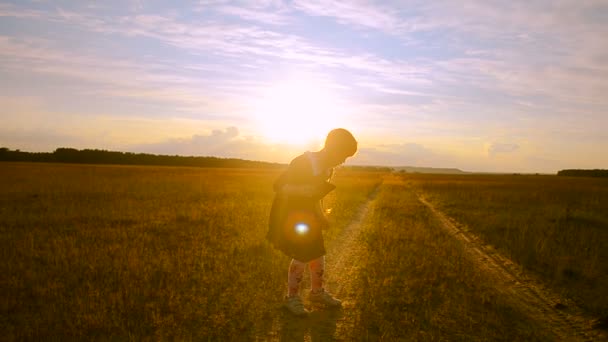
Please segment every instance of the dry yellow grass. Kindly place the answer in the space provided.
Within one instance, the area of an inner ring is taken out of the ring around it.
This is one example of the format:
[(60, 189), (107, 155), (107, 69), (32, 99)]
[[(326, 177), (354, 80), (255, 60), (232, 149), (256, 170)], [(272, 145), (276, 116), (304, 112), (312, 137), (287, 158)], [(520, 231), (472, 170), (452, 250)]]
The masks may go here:
[[(207, 339), (249, 339), (268, 330), (269, 319), (275, 312), (284, 292), (288, 259), (265, 243), (267, 218), (272, 198), (272, 184), (279, 170), (254, 170), (13, 163), (2, 163), (0, 170), (0, 231), (2, 332), (7, 339), (78, 339), (85, 338), (119, 340), (164, 339), (194, 340)], [(329, 200), (337, 216), (331, 219), (338, 230), (364, 199), (350, 194), (369, 191), (379, 177), (373, 174), (354, 174), (340, 170), (335, 180), (339, 187)]]
[[(279, 316), (278, 309), (284, 293), (289, 259), (271, 248), (264, 238), (272, 196), (272, 183), (280, 170), (211, 169), (199, 168), (2, 163), (0, 170), (0, 253), (2, 330), (7, 340), (84, 339), (107, 340), (250, 340), (265, 336)], [(603, 213), (595, 211), (605, 202), (604, 188), (581, 181), (579, 197), (571, 194), (573, 183), (503, 183), (497, 178), (451, 178), (447, 176), (406, 175), (404, 181), (396, 176), (387, 177), (363, 224), (363, 261), (352, 281), (357, 284), (353, 311), (357, 321), (351, 336), (356, 339), (489, 340), (542, 340), (552, 338), (534, 328), (524, 315), (498, 296), (487, 276), (463, 256), (462, 247), (441, 229), (426, 207), (417, 201), (415, 192), (424, 191), (449, 214), (478, 229), (481, 234), (503, 234), (497, 225), (508, 225), (510, 234), (497, 235), (505, 242), (501, 247), (515, 258), (537, 253), (534, 260), (561, 260), (579, 257), (579, 252), (566, 252), (586, 245), (589, 258), (571, 271), (586, 278), (605, 265), (603, 229), (593, 229), (595, 235), (568, 236), (556, 240), (546, 237), (533, 243), (535, 251), (513, 249), (517, 242), (533, 238), (534, 227), (527, 226), (524, 240), (516, 228), (529, 219), (548, 230), (553, 225), (572, 234), (574, 223), (580, 233), (585, 230), (579, 218), (605, 223)], [(325, 206), (333, 209), (330, 219), (333, 228), (325, 232), (327, 250), (339, 245), (340, 230), (351, 222), (372, 191), (387, 174), (338, 169), (334, 181), (339, 188), (325, 199)], [(531, 196), (541, 202), (541, 207), (520, 204)], [(593, 236), (596, 244), (585, 244), (576, 239)], [(569, 277), (562, 261), (557, 266), (562, 277)], [(543, 233), (559, 238), (558, 228)], [(562, 193), (567, 202), (552, 199)], [(477, 225), (485, 216), (489, 226)], [(569, 239), (565, 247), (554, 243)]]
[(605, 208), (608, 201), (608, 180), (600, 178), (584, 178), (531, 175), (412, 175), (403, 176), (418, 190), (422, 192), (442, 210), (518, 263), (538, 275), (558, 292), (574, 300), (582, 307), (597, 317), (608, 318), (608, 213)]
[(500, 296), (484, 273), (466, 258), (461, 245), (443, 230), (432, 214), (417, 198), (413, 188), (395, 177), (386, 182), (370, 214), (364, 223), (364, 243), (367, 250), (361, 269), (356, 303), (357, 321), (353, 334), (355, 338), (365, 340), (448, 340), (452, 341), (491, 340), (550, 340), (552, 336), (545, 331), (538, 331), (525, 315), (510, 306), (505, 298)]

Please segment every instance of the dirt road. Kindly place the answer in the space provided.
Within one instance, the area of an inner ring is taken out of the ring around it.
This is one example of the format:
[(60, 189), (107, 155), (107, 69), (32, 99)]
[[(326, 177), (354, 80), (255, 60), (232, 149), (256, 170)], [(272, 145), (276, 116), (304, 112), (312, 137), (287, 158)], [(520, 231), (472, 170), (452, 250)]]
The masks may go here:
[(560, 297), (544, 286), (530, 275), (525, 273), (522, 268), (507, 258), (501, 255), (489, 245), (485, 245), (480, 239), (439, 210), (422, 196), (419, 196), (419, 200), (432, 211), (435, 216), (441, 223), (443, 229), (463, 244), (464, 250), (470, 259), (492, 279), (495, 287), (511, 304), (522, 312), (526, 313), (529, 318), (537, 321), (539, 328), (547, 329), (553, 333), (559, 341), (583, 341), (608, 340), (607, 336), (600, 331), (592, 328), (593, 320), (585, 316), (579, 308), (572, 302)]

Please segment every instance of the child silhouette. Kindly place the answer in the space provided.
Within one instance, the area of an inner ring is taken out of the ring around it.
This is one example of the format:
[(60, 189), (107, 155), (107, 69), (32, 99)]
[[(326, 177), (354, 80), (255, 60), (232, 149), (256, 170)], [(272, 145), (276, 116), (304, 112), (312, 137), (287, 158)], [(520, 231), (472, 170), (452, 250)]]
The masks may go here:
[(284, 305), (292, 314), (305, 315), (309, 313), (304, 306), (299, 295), (299, 288), (306, 265), (310, 266), (311, 288), (309, 299), (311, 303), (334, 307), (340, 306), (341, 302), (324, 289), (323, 284), (325, 247), (321, 230), (328, 227), (328, 222), (321, 209), (321, 199), (336, 187), (328, 182), (333, 173), (333, 168), (341, 164), (349, 157), (353, 156), (357, 150), (357, 142), (347, 129), (337, 128), (328, 133), (323, 149), (316, 152), (306, 152), (292, 160), (288, 167), (274, 183), (275, 196), (270, 214), (267, 238), (276, 248), (292, 258), (288, 274), (288, 291)]

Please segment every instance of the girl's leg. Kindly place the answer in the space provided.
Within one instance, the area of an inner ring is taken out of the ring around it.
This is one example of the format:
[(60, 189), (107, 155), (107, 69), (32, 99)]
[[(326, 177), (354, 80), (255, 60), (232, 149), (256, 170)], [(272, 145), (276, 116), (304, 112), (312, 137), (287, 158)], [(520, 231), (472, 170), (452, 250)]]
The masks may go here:
[(306, 264), (297, 260), (292, 259), (289, 269), (288, 276), (288, 296), (291, 297), (297, 296), (299, 292), (299, 286), (302, 280)]
[(322, 256), (309, 262), (310, 271), (311, 275), (311, 290), (313, 293), (317, 293), (323, 290), (323, 286), (324, 264), (324, 256)]
[(321, 304), (330, 307), (337, 307), (341, 306), (341, 301), (335, 298), (329, 293), (325, 290), (323, 286), (324, 264), (324, 258), (323, 256), (310, 262), (309, 262), (311, 274), (311, 291), (309, 297), (310, 303)]

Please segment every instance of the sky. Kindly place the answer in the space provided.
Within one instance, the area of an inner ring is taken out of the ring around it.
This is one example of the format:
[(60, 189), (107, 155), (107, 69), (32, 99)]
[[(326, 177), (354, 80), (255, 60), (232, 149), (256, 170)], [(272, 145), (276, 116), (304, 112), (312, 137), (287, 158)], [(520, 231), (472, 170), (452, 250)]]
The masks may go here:
[(37, 1), (0, 1), (0, 146), (27, 151), (52, 151), (59, 147), (87, 148), (161, 154), (229, 157), (285, 163), (304, 151), (320, 149), (328, 130), (339, 126), (350, 130), (359, 142), (359, 151), (346, 164), (459, 168), (464, 171), (550, 173), (569, 168), (608, 168), (608, 2), (604, 0), (498, 1), (331, 1), (327, 0), (167, 1)]

